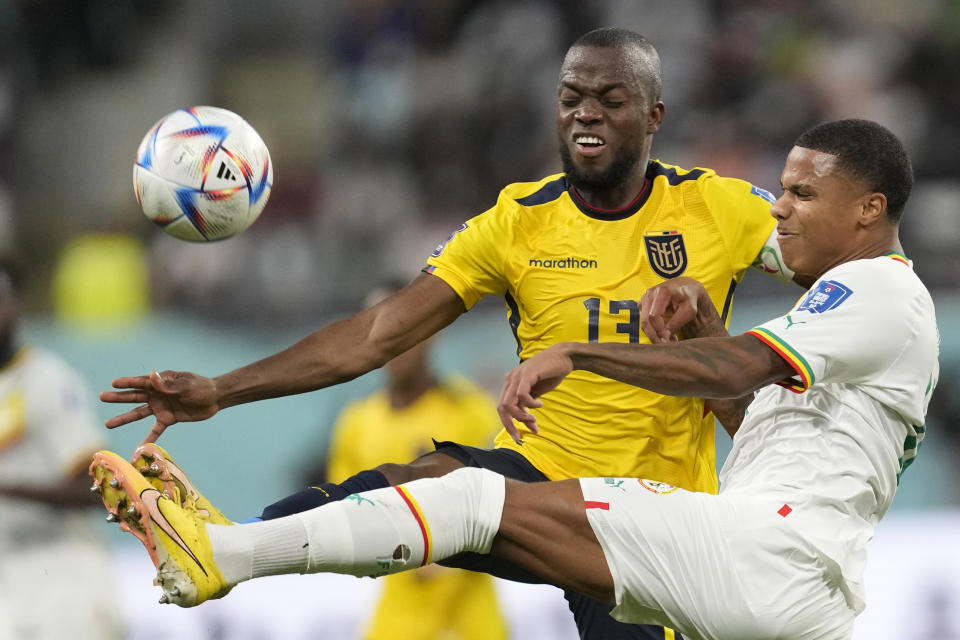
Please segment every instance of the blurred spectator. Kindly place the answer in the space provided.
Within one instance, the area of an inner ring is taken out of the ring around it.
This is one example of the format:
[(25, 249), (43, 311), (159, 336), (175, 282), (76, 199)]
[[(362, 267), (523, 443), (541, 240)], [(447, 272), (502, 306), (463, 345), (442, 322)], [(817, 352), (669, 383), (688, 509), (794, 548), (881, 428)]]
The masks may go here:
[(89, 491), (91, 481), (86, 471), (93, 453), (105, 445), (91, 402), (93, 395), (79, 374), (55, 354), (33, 346), (21, 346), (17, 340), (19, 276), (11, 262), (0, 260), (0, 411), (0, 615), (0, 638), (50, 640), (68, 637), (75, 640), (118, 640), (124, 636), (118, 615), (112, 564), (96, 520), (101, 512), (99, 502)]
[(121, 234), (85, 234), (72, 239), (64, 249), (58, 261), (53, 280), (53, 300), (57, 318), (66, 325), (76, 328), (98, 330), (109, 330), (131, 325), (143, 319), (150, 306), (149, 274), (145, 251), (137, 237)]

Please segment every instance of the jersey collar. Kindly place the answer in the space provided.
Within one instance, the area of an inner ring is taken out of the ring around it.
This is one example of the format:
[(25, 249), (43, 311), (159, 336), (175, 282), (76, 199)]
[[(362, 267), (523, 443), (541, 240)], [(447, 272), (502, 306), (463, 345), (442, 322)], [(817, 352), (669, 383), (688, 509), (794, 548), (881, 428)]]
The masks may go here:
[(908, 259), (905, 255), (899, 252), (891, 251), (884, 254), (883, 255), (908, 266), (912, 267), (912, 261)]
[(593, 207), (587, 204), (573, 185), (568, 186), (571, 199), (580, 211), (591, 218), (607, 221), (614, 221), (626, 219), (640, 210), (648, 199), (652, 189), (651, 162), (648, 166), (644, 183), (639, 193), (628, 205), (620, 209), (604, 209)]

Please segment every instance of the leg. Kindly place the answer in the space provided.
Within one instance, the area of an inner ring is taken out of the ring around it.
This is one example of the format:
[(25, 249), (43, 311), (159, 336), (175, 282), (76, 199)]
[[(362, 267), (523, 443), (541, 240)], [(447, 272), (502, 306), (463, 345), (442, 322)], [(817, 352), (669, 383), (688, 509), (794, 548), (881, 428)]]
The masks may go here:
[(184, 508), (152, 487), (137, 470), (113, 453), (100, 452), (90, 467), (111, 517), (142, 541), (158, 569), (158, 579), (164, 591), (163, 601), (192, 606), (224, 594), (241, 581), (267, 575), (328, 571), (363, 576), (375, 576), (409, 569), (465, 551), (490, 553), (504, 512), (508, 519), (497, 546), (501, 554), (528, 570), (543, 571), (543, 578), (602, 597), (612, 596), (612, 579), (584, 514), (582, 497), (575, 480), (564, 483), (512, 483), (508, 502), (504, 477), (488, 470), (461, 469), (446, 476), (368, 492), (293, 516), (245, 525), (213, 525), (191, 508)]
[[(543, 482), (547, 479), (524, 458), (511, 450), (474, 448), (449, 442), (438, 442), (436, 451), (421, 457), (409, 464), (386, 464), (366, 473), (380, 472), (384, 477), (384, 481), (394, 485), (425, 477), (440, 476), (462, 466), (477, 467), (491, 469), (507, 477), (527, 482)], [(183, 506), (193, 508), (211, 524), (229, 523), (192, 485), (186, 475), (161, 448), (155, 445), (144, 445), (134, 454), (133, 465), (156, 488)], [(582, 640), (673, 640), (680, 637), (658, 627), (620, 623), (608, 616), (612, 606), (568, 589), (565, 594)], [(534, 583), (544, 582), (540, 577), (501, 557), (471, 552), (461, 552), (438, 563), (447, 566), (486, 573), (512, 581)], [(288, 498), (275, 505), (276, 509), (268, 519), (313, 508), (311, 502), (322, 496), (327, 503), (334, 500), (316, 488), (291, 496), (292, 499), (307, 493), (307, 500), (299, 502)], [(352, 491), (340, 490), (341, 497), (387, 485), (382, 484), (368, 487), (350, 486)]]
[(500, 527), (491, 549), (491, 555), (510, 561), (535, 574), (548, 583), (579, 592), (606, 603), (614, 603), (613, 580), (602, 549), (587, 518), (579, 480), (573, 479), (554, 482), (525, 483), (508, 480)]
[(409, 482), (416, 479), (438, 477), (463, 466), (463, 463), (441, 451), (432, 451), (407, 464), (387, 463), (357, 474), (341, 483), (325, 483), (305, 489), (290, 495), (266, 507), (261, 514), (261, 520), (269, 520), (301, 512), (343, 499), (349, 495)]

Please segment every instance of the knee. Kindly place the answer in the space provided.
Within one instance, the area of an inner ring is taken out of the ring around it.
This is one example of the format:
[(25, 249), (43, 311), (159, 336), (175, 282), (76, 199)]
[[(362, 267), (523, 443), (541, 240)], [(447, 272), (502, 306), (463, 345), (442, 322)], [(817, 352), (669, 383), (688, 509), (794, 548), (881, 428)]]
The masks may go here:
[(439, 452), (430, 452), (408, 464), (386, 463), (374, 468), (385, 476), (392, 486), (424, 478), (433, 478), (442, 476), (464, 465), (455, 459)]

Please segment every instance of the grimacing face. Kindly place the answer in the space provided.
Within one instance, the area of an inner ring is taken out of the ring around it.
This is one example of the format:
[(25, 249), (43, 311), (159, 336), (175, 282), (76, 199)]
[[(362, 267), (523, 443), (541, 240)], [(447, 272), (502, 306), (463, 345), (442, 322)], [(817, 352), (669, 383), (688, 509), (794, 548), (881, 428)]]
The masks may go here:
[[(662, 106), (650, 93), (650, 82), (643, 74), (649, 71), (638, 51), (631, 47), (590, 47), (573, 47), (565, 58), (559, 79), (556, 123), (564, 169), (571, 184), (586, 191), (614, 189), (623, 186), (637, 164), (649, 154), (650, 135), (657, 130), (663, 113)], [(652, 117), (651, 110), (654, 104), (661, 106)]]
[(771, 213), (777, 220), (778, 240), (786, 265), (799, 274), (818, 277), (831, 268), (856, 256), (862, 242), (858, 233), (860, 227), (860, 212), (874, 194), (861, 183), (836, 169), (836, 156), (820, 151), (794, 146), (788, 154), (781, 177), (783, 193), (771, 207)]

